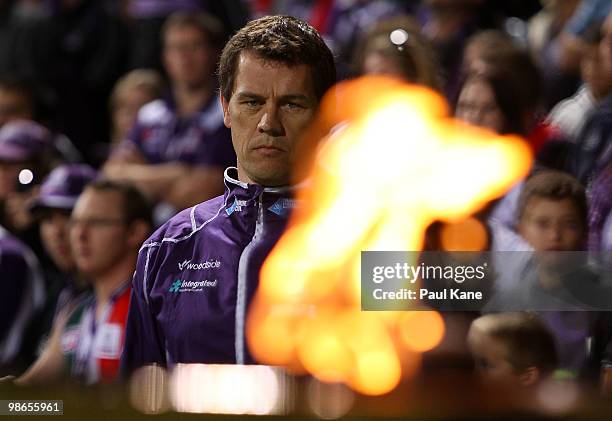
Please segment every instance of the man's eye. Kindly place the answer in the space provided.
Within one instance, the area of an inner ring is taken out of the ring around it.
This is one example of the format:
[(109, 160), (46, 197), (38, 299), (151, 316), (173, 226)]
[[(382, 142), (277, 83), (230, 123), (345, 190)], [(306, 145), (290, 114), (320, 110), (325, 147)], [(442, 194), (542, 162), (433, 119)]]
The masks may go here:
[(472, 104), (465, 102), (459, 102), (457, 106), (457, 111), (467, 112), (472, 110), (474, 108)]
[(578, 221), (570, 220), (568, 221), (564, 221), (563, 226), (564, 224), (564, 228), (571, 230), (577, 231), (577, 230), (581, 229), (581, 226), (579, 222)]
[(260, 101), (254, 100), (246, 100), (248, 101), (243, 101), (242, 104), (248, 107), (253, 108), (257, 107), (260, 105)]
[(482, 370), (486, 370), (489, 369), (490, 366), (488, 362), (485, 358), (479, 357), (477, 358), (476, 359), (475, 364), (478, 368)]
[(483, 113), (487, 113), (486, 114), (495, 112), (497, 108), (495, 104), (486, 104), (482, 106), (482, 109)]
[(283, 107), (287, 109), (288, 110), (302, 110), (306, 108), (306, 105), (303, 104), (298, 102), (287, 102), (283, 104)]

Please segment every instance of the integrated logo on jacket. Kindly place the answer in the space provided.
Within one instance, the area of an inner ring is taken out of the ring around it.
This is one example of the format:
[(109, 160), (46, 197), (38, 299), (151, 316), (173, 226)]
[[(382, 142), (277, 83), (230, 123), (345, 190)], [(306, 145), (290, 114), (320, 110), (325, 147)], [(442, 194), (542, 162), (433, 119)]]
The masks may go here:
[(192, 263), (191, 259), (178, 263), (178, 268), (180, 271), (187, 270), (199, 270), (212, 269), (216, 269), (221, 267), (221, 262), (216, 259), (210, 259), (204, 262)]
[(283, 217), (288, 217), (290, 210), (296, 207), (297, 203), (296, 199), (284, 198), (279, 198), (273, 205), (268, 208), (271, 212)]
[(182, 280), (176, 280), (169, 289), (169, 292), (177, 293), (179, 290), (182, 282), (180, 281)]
[(211, 280), (213, 281), (207, 279), (202, 281), (191, 281), (178, 279), (173, 282), (167, 292), (175, 293), (194, 292), (202, 292), (206, 288), (213, 288), (217, 286), (217, 279)]

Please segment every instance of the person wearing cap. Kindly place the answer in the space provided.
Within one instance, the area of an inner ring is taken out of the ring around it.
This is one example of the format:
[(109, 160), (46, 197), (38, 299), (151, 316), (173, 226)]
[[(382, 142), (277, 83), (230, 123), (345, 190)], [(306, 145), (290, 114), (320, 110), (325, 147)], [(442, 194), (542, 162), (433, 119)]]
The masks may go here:
[(146, 198), (133, 186), (124, 182), (101, 179), (96, 179), (85, 187), (75, 204), (70, 219), (70, 244), (77, 271), (92, 285), (92, 290), (72, 308), (62, 307), (55, 319), (51, 335), (41, 355), (27, 371), (14, 382), (19, 385), (27, 386), (48, 384), (68, 380), (89, 384), (114, 381), (117, 377), (125, 333), (125, 329), (131, 290), (130, 281), (134, 271), (139, 248), (151, 230), (151, 208)]
[(27, 203), (32, 198), (34, 193), (32, 188), (44, 177), (50, 168), (54, 157), (52, 135), (47, 129), (37, 123), (27, 120), (20, 120), (7, 123), (0, 128), (0, 224), (27, 244), (38, 254), (41, 250), (40, 244), (36, 230), (27, 208)]
[(38, 124), (23, 119), (5, 123), (0, 129), (0, 330), (0, 372), (5, 374), (14, 370), (19, 370), (32, 361), (36, 340), (30, 330), (41, 313), (45, 300), (45, 287), (38, 261), (35, 255), (41, 248), (36, 229), (32, 226), (26, 204), (32, 193), (20, 192), (19, 181), (33, 184), (35, 175), (46, 172), (45, 160), (50, 142), (49, 132)]
[(35, 178), (40, 176), (40, 172), (47, 170), (52, 152), (52, 137), (50, 132), (42, 126), (32, 121), (24, 120), (18, 120), (3, 125), (0, 129), (0, 200), (6, 199), (9, 194), (14, 191), (21, 169), (28, 169), (32, 172)]
[(58, 310), (76, 305), (77, 299), (87, 286), (77, 278), (75, 262), (71, 251), (69, 239), (69, 225), (70, 215), (78, 198), (87, 184), (96, 178), (96, 171), (88, 165), (82, 164), (70, 164), (57, 167), (45, 178), (37, 195), (28, 207), (34, 220), (39, 222), (39, 231), (42, 244), (45, 253), (41, 258), (41, 262), (44, 272), (47, 295), (44, 310), (32, 330), (31, 335), (34, 342), (38, 343), (41, 337), (44, 341), (51, 328), (52, 322)]

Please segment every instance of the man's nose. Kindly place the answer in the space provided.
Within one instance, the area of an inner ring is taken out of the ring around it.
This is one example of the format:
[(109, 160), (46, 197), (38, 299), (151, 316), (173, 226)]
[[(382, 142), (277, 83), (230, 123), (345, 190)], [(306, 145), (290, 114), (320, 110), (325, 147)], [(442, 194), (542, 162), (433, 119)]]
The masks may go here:
[(265, 109), (263, 114), (258, 124), (258, 131), (275, 137), (285, 135), (285, 131), (280, 116), (279, 111), (275, 106), (270, 106)]
[(484, 118), (484, 113), (482, 109), (478, 108), (474, 108), (468, 113), (467, 120), (473, 125), (477, 126), (481, 126), (483, 122)]
[(62, 240), (66, 237), (67, 231), (66, 227), (56, 224), (52, 226), (51, 233), (53, 237), (59, 240)]
[(562, 238), (562, 231), (563, 231), (562, 227), (557, 224), (553, 224), (550, 228), (548, 233), (549, 239), (556, 241), (560, 241)]
[(76, 222), (71, 224), (70, 231), (70, 237), (71, 241), (77, 242), (81, 242), (85, 240), (87, 236), (88, 228), (86, 224), (81, 222)]
[(65, 238), (69, 232), (70, 227), (68, 221), (61, 217), (56, 214), (52, 216), (51, 222), (51, 226), (52, 230), (54, 236), (60, 238)]

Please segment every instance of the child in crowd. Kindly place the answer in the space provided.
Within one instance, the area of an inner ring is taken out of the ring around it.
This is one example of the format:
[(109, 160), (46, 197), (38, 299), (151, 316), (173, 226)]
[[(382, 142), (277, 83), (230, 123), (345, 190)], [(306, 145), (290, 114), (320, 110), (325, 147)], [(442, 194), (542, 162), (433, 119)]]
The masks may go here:
[(527, 387), (537, 385), (543, 380), (552, 375), (556, 368), (557, 360), (554, 341), (549, 331), (535, 316), (525, 312), (488, 314), (473, 321), (468, 334), (468, 345), (475, 362), (477, 370), (486, 380), (514, 384)]
[(604, 290), (605, 286), (601, 281), (600, 273), (597, 268), (586, 264), (583, 253), (577, 253), (585, 249), (587, 234), (587, 202), (584, 188), (577, 179), (565, 173), (547, 170), (538, 172), (526, 181), (518, 201), (517, 231), (534, 250), (535, 254), (531, 267), (516, 276), (520, 281), (516, 286), (514, 295), (507, 295), (504, 300), (513, 302), (521, 310), (534, 310), (553, 335), (557, 346), (560, 367), (578, 377), (592, 377), (591, 368), (596, 367), (601, 359), (590, 345), (594, 339), (593, 328), (601, 313), (586, 310), (604, 310), (609, 294), (596, 292)]
[(533, 176), (526, 182), (519, 199), (518, 208), (517, 230), (522, 237), (533, 247), (536, 252), (547, 251), (572, 251), (583, 250), (586, 242), (586, 229), (587, 207), (585, 192), (583, 186), (571, 175), (556, 171), (541, 171)]

